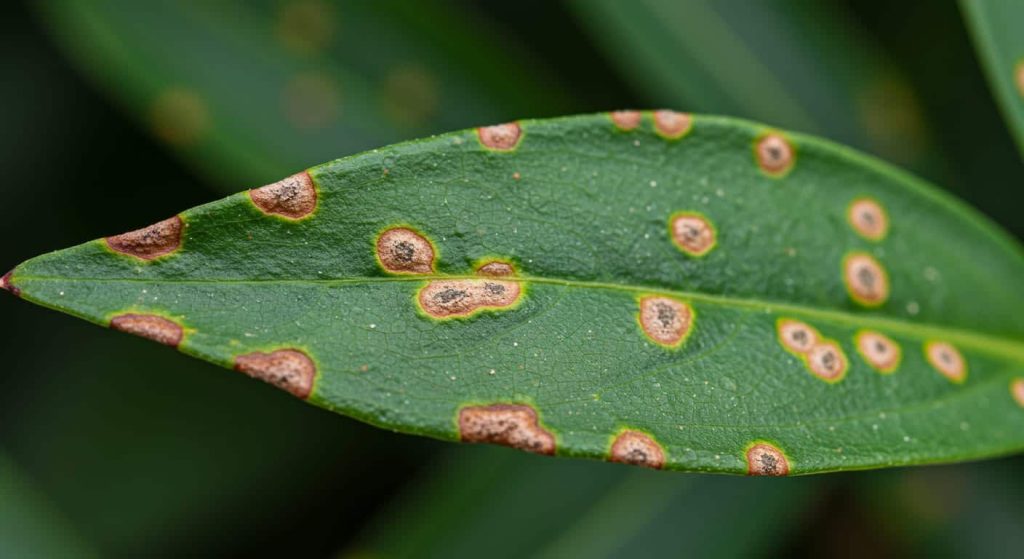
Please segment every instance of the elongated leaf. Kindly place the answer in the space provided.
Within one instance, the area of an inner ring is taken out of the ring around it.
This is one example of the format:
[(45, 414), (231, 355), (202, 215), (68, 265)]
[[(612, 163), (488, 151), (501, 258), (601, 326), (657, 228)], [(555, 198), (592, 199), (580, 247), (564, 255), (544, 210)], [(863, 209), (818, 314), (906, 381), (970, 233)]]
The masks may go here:
[[(555, 81), (525, 69), (512, 48), (496, 48), (493, 39), (499, 34), (442, 0), (425, 0), (415, 3), (357, 0), (340, 3), (318, 0), (188, 2), (113, 0), (90, 2), (47, 0), (40, 4), (43, 18), (72, 59), (143, 122), (158, 137), (231, 190), (272, 180), (291, 170), (380, 145), (543, 109), (557, 111), (563, 100)], [(516, 87), (510, 89), (507, 71), (517, 74)]]
[(971, 29), (973, 40), (986, 69), (989, 80), (1005, 116), (1008, 125), (1015, 137), (1022, 154), (1024, 154), (1024, 33), (1020, 32), (1024, 24), (1024, 3), (1013, 0), (961, 0), (960, 4)]
[(272, 382), (311, 402), (387, 428), (452, 440), (496, 442), (547, 454), (600, 458), (674, 469), (779, 475), (955, 460), (1013, 452), (1024, 447), (1024, 312), (1018, 282), (1024, 271), (1020, 248), (976, 214), (909, 176), (832, 144), (731, 119), (660, 112), (603, 114), (489, 127), (403, 144), (325, 164), (275, 184), (200, 207), (138, 232), (101, 239), (25, 262), (5, 278), (5, 286), (31, 301), (177, 347), (182, 351)]

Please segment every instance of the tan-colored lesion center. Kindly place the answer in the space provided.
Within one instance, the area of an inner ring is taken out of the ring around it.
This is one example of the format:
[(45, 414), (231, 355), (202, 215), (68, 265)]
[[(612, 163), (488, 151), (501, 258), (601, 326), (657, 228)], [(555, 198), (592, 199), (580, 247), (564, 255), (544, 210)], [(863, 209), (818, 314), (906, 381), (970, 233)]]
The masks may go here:
[(269, 353), (255, 352), (237, 356), (234, 363), (235, 369), (248, 375), (278, 387), (300, 398), (305, 399), (311, 394), (316, 376), (316, 366), (310, 357), (303, 351), (296, 349), (280, 349)]
[(176, 216), (147, 227), (126, 233), (105, 238), (106, 245), (114, 251), (136, 257), (145, 260), (152, 260), (172, 253), (178, 250), (181, 246), (183, 223), (180, 217)]
[(435, 257), (434, 250), (430, 242), (420, 234), (410, 229), (402, 227), (397, 227), (386, 230), (378, 237), (375, 248), (379, 262), (385, 270), (392, 273), (407, 274), (429, 274), (433, 272)]
[(493, 404), (487, 405), (463, 407), (459, 412), (458, 420), (460, 440), (464, 442), (497, 444), (539, 454), (554, 455), (556, 445), (554, 435), (540, 425), (536, 410), (528, 405), (516, 404)]
[(318, 195), (309, 172), (302, 172), (265, 186), (248, 191), (250, 198), (257, 207), (265, 213), (277, 215), (295, 220), (304, 218), (312, 214), (316, 210)]
[(773, 175), (781, 175), (790, 169), (794, 161), (794, 151), (789, 142), (781, 135), (772, 133), (767, 135), (760, 139), (756, 145), (756, 153), (759, 166), (767, 173)]
[(665, 463), (665, 453), (661, 446), (649, 436), (639, 431), (624, 431), (613, 442), (609, 456), (609, 461), (657, 469), (661, 469)]
[(748, 474), (754, 476), (784, 476), (788, 475), (790, 468), (788, 461), (781, 450), (770, 444), (764, 443), (760, 443), (753, 446), (747, 451), (746, 456), (748, 470)]
[(681, 301), (663, 296), (647, 296), (640, 299), (640, 308), (638, 317), (640, 325), (645, 334), (658, 344), (671, 347), (678, 346), (688, 336), (693, 320), (693, 312), (689, 305)]
[(692, 256), (702, 256), (710, 251), (716, 243), (716, 231), (707, 218), (699, 215), (689, 214), (680, 214), (673, 217), (670, 223), (673, 241), (680, 250)]

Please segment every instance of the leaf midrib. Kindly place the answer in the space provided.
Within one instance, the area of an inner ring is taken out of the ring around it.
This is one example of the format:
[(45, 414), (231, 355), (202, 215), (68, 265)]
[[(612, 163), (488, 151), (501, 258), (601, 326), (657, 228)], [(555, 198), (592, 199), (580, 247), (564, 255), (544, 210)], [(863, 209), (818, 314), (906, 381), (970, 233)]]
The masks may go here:
[[(491, 278), (502, 281), (515, 281), (573, 288), (621, 291), (636, 294), (650, 294), (663, 295), (726, 307), (754, 310), (783, 315), (799, 315), (835, 324), (861, 328), (870, 327), (923, 340), (934, 339), (957, 344), (978, 351), (1007, 358), (1019, 362), (1024, 362), (1024, 341), (929, 323), (909, 322), (901, 319), (868, 315), (859, 315), (840, 310), (815, 308), (802, 305), (754, 298), (745, 298), (644, 286), (529, 276)], [(270, 278), (253, 279), (105, 278), (75, 278), (19, 275), (14, 279), (33, 281), (136, 283), (153, 284), (272, 284), (355, 285), (377, 283), (484, 279), (476, 275), (431, 274), (385, 277), (311, 279), (307, 278), (290, 279)]]

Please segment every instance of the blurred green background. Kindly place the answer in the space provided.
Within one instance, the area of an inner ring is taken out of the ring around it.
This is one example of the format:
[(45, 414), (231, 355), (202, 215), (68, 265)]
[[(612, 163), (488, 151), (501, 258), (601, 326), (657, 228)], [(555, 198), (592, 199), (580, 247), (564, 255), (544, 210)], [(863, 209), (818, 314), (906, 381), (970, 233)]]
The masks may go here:
[[(657, 106), (746, 117), (835, 139), (896, 163), (958, 194), (1019, 237), (1024, 236), (1021, 207), (1024, 167), (994, 104), (956, 4), (948, 1), (606, 0), (493, 2), (276, 0), (195, 2), (53, 0), (2, 4), (0, 266), (10, 267), (37, 254), (142, 226), (224, 194), (267, 183), (316, 163), (401, 140), (443, 131), (528, 117)], [(772, 480), (658, 473), (618, 465), (548, 459), (497, 448), (455, 445), (385, 432), (304, 404), (272, 388), (149, 343), (2, 297), (0, 307), (0, 557), (292, 557), (392, 557), (883, 556), (1019, 557), (1024, 545), (1024, 480), (1019, 457), (974, 464)]]

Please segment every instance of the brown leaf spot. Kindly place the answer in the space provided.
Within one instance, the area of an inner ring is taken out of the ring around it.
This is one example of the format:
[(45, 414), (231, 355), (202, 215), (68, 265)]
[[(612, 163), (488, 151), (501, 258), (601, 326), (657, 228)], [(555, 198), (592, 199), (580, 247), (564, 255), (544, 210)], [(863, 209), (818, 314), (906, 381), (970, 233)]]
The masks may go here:
[(777, 332), (780, 343), (788, 350), (799, 354), (805, 354), (818, 344), (819, 336), (816, 330), (808, 324), (792, 319), (782, 319), (777, 324)]
[(837, 382), (842, 379), (846, 372), (848, 367), (847, 359), (839, 345), (831, 341), (823, 341), (814, 346), (807, 355), (808, 364), (812, 373), (822, 379), (829, 382)]
[(517, 145), (521, 137), (521, 131), (519, 123), (509, 123), (485, 127), (481, 127), (477, 129), (479, 139), (483, 146), (489, 149), (503, 151), (508, 151), (514, 149)]
[(318, 196), (312, 179), (308, 172), (301, 172), (271, 184), (258, 188), (249, 191), (249, 197), (253, 202), (263, 213), (278, 215), (295, 220), (309, 216), (316, 209)]
[(115, 251), (145, 260), (151, 260), (174, 252), (180, 248), (183, 225), (181, 218), (176, 216), (147, 227), (119, 235), (108, 237), (105, 240), (108, 247)]
[(1024, 407), (1024, 378), (1016, 378), (1011, 382), (1010, 389), (1012, 395), (1019, 406)]
[(464, 442), (497, 444), (539, 454), (555, 455), (555, 438), (551, 433), (539, 425), (537, 413), (531, 406), (511, 404), (494, 404), (490, 405), (464, 407), (459, 412), (459, 426), (460, 440)]
[(11, 279), (13, 274), (13, 270), (0, 277), (0, 289), (6, 290), (15, 296), (20, 297), (21, 293), (20, 289), (14, 286)]
[(691, 129), (692, 123), (692, 117), (688, 113), (684, 113), (667, 110), (659, 110), (654, 112), (654, 122), (656, 132), (661, 136), (667, 139), (677, 139), (682, 137)]
[(878, 332), (870, 331), (863, 331), (857, 335), (856, 342), (858, 350), (870, 366), (883, 373), (891, 373), (897, 368), (901, 358), (901, 350), (898, 344), (890, 338)]
[(765, 173), (774, 176), (782, 176), (790, 169), (794, 162), (794, 151), (789, 142), (782, 136), (775, 133), (764, 135), (756, 144), (755, 153), (758, 164)]
[(782, 451), (773, 445), (763, 442), (752, 445), (746, 452), (747, 469), (748, 475), (755, 476), (784, 476), (788, 475), (790, 468), (788, 461)]
[(492, 277), (516, 276), (515, 268), (509, 263), (501, 261), (489, 261), (479, 266), (476, 271), (478, 275)]
[(639, 431), (625, 431), (616, 438), (611, 447), (609, 460), (613, 462), (635, 465), (656, 469), (661, 469), (665, 462), (665, 455), (661, 446), (649, 436)]
[(881, 264), (873, 257), (865, 253), (852, 253), (844, 259), (844, 279), (851, 298), (859, 304), (870, 307), (879, 306), (887, 300), (889, 295), (889, 286), (887, 274)]
[(501, 309), (513, 306), (520, 298), (521, 290), (519, 282), (478, 279), (460, 279), (456, 280), (443, 280), (430, 282), (419, 291), (418, 298), (420, 306), (426, 313), (435, 318), (465, 317), (484, 309)]
[(625, 131), (633, 130), (639, 126), (641, 119), (641, 115), (640, 111), (626, 110), (614, 111), (610, 113), (610, 118), (618, 129)]
[(689, 335), (693, 321), (693, 311), (686, 303), (663, 296), (646, 296), (640, 299), (640, 309), (638, 315), (638, 321), (644, 333), (655, 342), (661, 345), (669, 347), (678, 347)]
[(385, 231), (377, 238), (376, 249), (378, 259), (384, 269), (393, 273), (418, 274), (427, 274), (433, 272), (435, 254), (431, 243), (423, 236), (407, 228), (393, 228)]
[(255, 352), (237, 356), (234, 365), (235, 370), (242, 372), (252, 377), (273, 385), (303, 399), (307, 398), (312, 391), (316, 373), (316, 367), (312, 360), (303, 352), (295, 349), (282, 349), (269, 353)]
[(123, 314), (113, 317), (110, 323), (110, 327), (115, 330), (132, 334), (175, 348), (179, 345), (183, 337), (183, 330), (181, 326), (170, 320), (161, 316), (144, 314)]
[(699, 257), (705, 255), (713, 249), (716, 243), (716, 230), (709, 220), (702, 215), (690, 212), (681, 212), (673, 215), (670, 219), (670, 231), (673, 241), (678, 248), (689, 255)]
[(929, 363), (940, 373), (955, 383), (961, 383), (965, 381), (967, 374), (967, 364), (961, 353), (951, 344), (939, 341), (930, 341), (925, 344), (925, 355)]
[(882, 206), (875, 200), (868, 198), (862, 198), (853, 201), (848, 209), (848, 221), (855, 231), (864, 238), (875, 241), (883, 239), (887, 234), (889, 223), (887, 214)]

